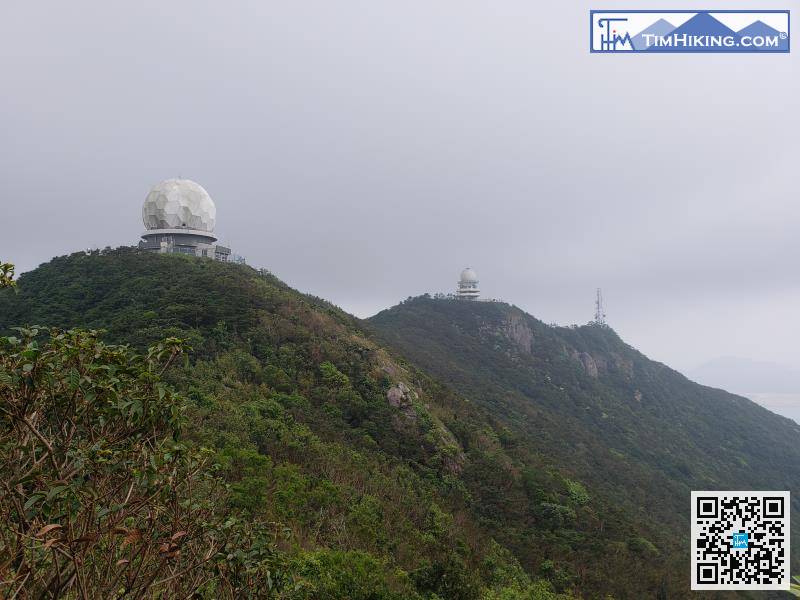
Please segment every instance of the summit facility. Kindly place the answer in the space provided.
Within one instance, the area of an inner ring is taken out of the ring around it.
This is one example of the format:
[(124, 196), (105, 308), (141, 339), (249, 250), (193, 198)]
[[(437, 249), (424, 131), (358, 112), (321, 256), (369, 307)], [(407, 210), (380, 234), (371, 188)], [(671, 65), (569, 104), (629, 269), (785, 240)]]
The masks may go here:
[(231, 253), (231, 249), (216, 243), (218, 238), (214, 235), (216, 220), (216, 206), (207, 191), (196, 182), (186, 179), (167, 179), (153, 186), (145, 199), (142, 209), (142, 220), (146, 229), (139, 244), (140, 250), (163, 253), (176, 253), (205, 257), (224, 262), (244, 262), (243, 258)]

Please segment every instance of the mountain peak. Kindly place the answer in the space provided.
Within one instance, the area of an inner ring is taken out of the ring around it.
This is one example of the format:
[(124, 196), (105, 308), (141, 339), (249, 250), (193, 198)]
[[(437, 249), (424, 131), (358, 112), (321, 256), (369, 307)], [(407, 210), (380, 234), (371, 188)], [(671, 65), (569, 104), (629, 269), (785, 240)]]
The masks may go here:
[[(647, 498), (647, 518), (664, 532), (686, 529), (690, 489), (735, 489), (745, 484), (759, 490), (768, 480), (791, 486), (800, 482), (800, 426), (770, 412), (747, 399), (693, 383), (678, 372), (648, 358), (624, 342), (612, 329), (597, 324), (569, 327), (548, 326), (518, 308), (502, 304), (477, 306), (467, 303), (417, 299), (382, 312), (368, 320), (382, 341), (477, 405), (490, 411), (501, 423), (560, 464), (570, 464), (575, 476), (627, 512), (632, 507), (625, 495), (633, 490)], [(669, 547), (671, 543), (656, 532), (649, 533), (657, 547)]]
[[(195, 257), (140, 253), (133, 249), (60, 257), (20, 277), (18, 294), (0, 292), (0, 330), (31, 323), (104, 329), (108, 341), (141, 346), (168, 336), (187, 339), (195, 354), (172, 378), (189, 401), (187, 437), (219, 455), (236, 503), (266, 522), (280, 522), (296, 533), (297, 562), (322, 568), (320, 556), (384, 566), (373, 573), (382, 582), (392, 572), (405, 587), (391, 598), (501, 597), (503, 587), (578, 592), (583, 597), (654, 597), (659, 589), (668, 597), (682, 597), (688, 588), (684, 539), (674, 532), (688, 530), (689, 489), (775, 489), (766, 486), (800, 487), (800, 427), (743, 398), (695, 384), (624, 343), (611, 328), (596, 324), (568, 327), (548, 326), (516, 306), (498, 302), (413, 298), (362, 322), (320, 299), (299, 293), (265, 272)], [(514, 572), (514, 583), (495, 579), (502, 572)]]

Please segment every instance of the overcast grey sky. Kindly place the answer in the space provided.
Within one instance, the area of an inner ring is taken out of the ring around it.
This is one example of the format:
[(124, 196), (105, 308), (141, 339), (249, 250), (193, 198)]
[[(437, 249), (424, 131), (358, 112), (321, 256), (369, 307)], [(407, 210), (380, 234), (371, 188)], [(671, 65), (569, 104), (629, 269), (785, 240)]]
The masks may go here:
[[(0, 6), (0, 201), (2, 208), (0, 256), (26, 271), (54, 256), (88, 247), (136, 243), (142, 230), (140, 206), (151, 185), (174, 175), (194, 179), (208, 190), (218, 206), (217, 233), (253, 265), (267, 267), (296, 288), (322, 296), (360, 316), (368, 316), (408, 296), (452, 289), (462, 266), (476, 268), (485, 294), (511, 301), (547, 322), (582, 323), (592, 318), (595, 287), (604, 288), (609, 322), (625, 339), (652, 357), (683, 370), (723, 354), (798, 366), (800, 215), (800, 73), (797, 50), (788, 55), (593, 55), (588, 52), (588, 9), (617, 7), (614, 2), (453, 1), (119, 2), (38, 2), (5, 0)], [(707, 0), (700, 8), (759, 8), (752, 2)], [(796, 0), (769, 7), (800, 9)]]

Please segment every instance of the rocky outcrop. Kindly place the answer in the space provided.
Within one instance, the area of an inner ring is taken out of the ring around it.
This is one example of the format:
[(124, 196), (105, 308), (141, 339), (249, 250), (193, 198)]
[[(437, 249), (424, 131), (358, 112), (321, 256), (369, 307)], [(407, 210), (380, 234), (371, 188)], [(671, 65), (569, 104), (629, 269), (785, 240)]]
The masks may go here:
[(416, 420), (417, 416), (414, 407), (414, 401), (417, 397), (417, 394), (402, 382), (400, 382), (389, 389), (386, 394), (389, 405), (397, 409), (410, 420)]
[(529, 354), (531, 353), (534, 339), (533, 331), (532, 331), (524, 317), (518, 314), (512, 313), (507, 320), (503, 329), (505, 336), (520, 350)]
[(575, 360), (579, 361), (587, 375), (593, 378), (597, 378), (599, 374), (598, 364), (590, 354), (585, 352), (578, 352), (575, 350), (572, 355)]
[[(415, 427), (419, 420), (415, 404), (419, 398), (417, 392), (401, 381), (387, 390), (386, 396), (388, 404), (394, 408), (398, 409), (399, 413), (393, 419), (393, 425), (396, 431), (403, 432)], [(461, 472), (466, 460), (466, 456), (452, 433), (438, 419), (432, 418), (434, 425), (430, 435), (440, 459), (443, 469), (452, 474), (457, 474)]]
[(608, 356), (598, 355), (594, 355), (587, 352), (579, 352), (573, 349), (571, 357), (579, 362), (588, 376), (596, 378), (601, 374), (613, 371), (622, 373), (626, 378), (631, 379), (634, 375), (634, 366), (632, 361), (624, 358), (616, 353), (612, 353)]

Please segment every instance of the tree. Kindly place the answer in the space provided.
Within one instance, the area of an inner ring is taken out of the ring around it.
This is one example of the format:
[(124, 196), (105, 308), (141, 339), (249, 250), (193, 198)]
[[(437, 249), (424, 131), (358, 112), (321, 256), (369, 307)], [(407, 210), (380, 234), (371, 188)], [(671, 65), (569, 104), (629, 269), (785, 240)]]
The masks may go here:
[(15, 287), (16, 283), (13, 279), (15, 269), (13, 264), (0, 262), (0, 289), (10, 287)]
[(18, 330), (19, 336), (0, 338), (0, 597), (66, 597), (88, 598), (217, 596), (221, 598), (240, 597), (243, 593), (268, 595), (283, 584), (274, 537), (268, 526), (241, 522), (228, 512), (226, 490), (209, 465), (206, 452), (193, 449), (181, 442), (183, 402), (160, 378), (184, 351), (183, 343), (174, 337), (154, 346), (142, 357), (125, 346), (111, 346), (99, 341), (97, 332), (50, 330), (45, 340), (35, 328)]

